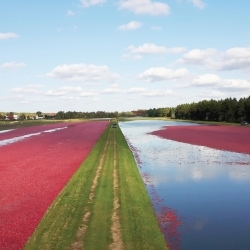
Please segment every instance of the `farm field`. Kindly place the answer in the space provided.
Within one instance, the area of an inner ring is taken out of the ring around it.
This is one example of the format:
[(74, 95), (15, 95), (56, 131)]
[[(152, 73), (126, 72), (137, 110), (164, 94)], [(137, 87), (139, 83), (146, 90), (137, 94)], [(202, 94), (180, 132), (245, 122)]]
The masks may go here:
[(112, 128), (107, 121), (98, 122), (72, 123), (55, 124), (4, 131), (0, 133), (1, 166), (0, 171), (0, 191), (2, 195), (0, 199), (0, 249), (83, 249), (117, 249), (167, 249), (164, 237), (160, 230), (152, 205), (138, 170), (133, 156), (119, 128)]
[[(53, 124), (43, 126), (24, 128), (0, 133), (0, 191), (1, 195), (0, 200), (0, 249), (21, 249), (38, 224), (40, 220), (52, 202), (68, 181), (89, 153), (107, 126), (109, 122), (90, 122), (84, 123)], [(31, 135), (26, 138), (25, 135)]]
[(29, 240), (24, 249), (115, 249), (167, 249), (165, 240), (160, 230), (154, 211), (132, 154), (123, 135), (118, 127), (114, 129), (110, 126), (104, 133), (89, 155), (67, 185), (53, 203), (32, 236)]
[(42, 119), (38, 120), (30, 120), (18, 121), (0, 120), (0, 131), (3, 130), (13, 129), (29, 127), (45, 125), (50, 124), (63, 123), (65, 122), (61, 120), (57, 120)]
[(234, 126), (169, 126), (157, 131), (152, 132), (151, 134), (159, 136), (163, 138), (169, 139), (181, 142), (197, 145), (210, 147), (212, 148), (224, 150), (241, 153), (250, 154), (250, 149), (249, 145), (250, 139), (250, 130), (248, 127)]

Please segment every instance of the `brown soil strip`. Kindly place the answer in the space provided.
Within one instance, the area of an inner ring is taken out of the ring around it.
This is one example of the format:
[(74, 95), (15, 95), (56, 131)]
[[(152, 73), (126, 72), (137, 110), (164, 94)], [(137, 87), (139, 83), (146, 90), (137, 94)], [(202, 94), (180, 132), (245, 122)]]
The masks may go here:
[[(69, 250), (80, 250), (84, 249), (83, 240), (84, 237), (88, 227), (88, 224), (89, 218), (91, 214), (90, 207), (88, 206), (86, 207), (85, 208), (85, 213), (82, 219), (82, 221), (79, 227), (77, 232), (75, 241), (73, 242), (69, 248)], [(105, 157), (106, 157), (109, 140), (110, 135), (109, 133), (108, 139), (105, 145), (105, 147), (102, 154), (94, 177), (89, 196), (88, 203), (89, 204), (91, 204), (93, 202), (95, 195), (95, 190), (97, 186), (99, 177), (100, 177), (100, 173), (103, 167)]]
[(112, 222), (111, 231), (112, 233), (113, 243), (109, 246), (110, 250), (121, 250), (123, 249), (123, 245), (121, 229), (121, 225), (119, 215), (119, 206), (120, 208), (119, 201), (118, 192), (119, 184), (117, 166), (117, 159), (116, 144), (115, 129), (114, 131), (114, 159), (113, 178), (114, 196), (113, 207), (113, 211), (111, 220)]

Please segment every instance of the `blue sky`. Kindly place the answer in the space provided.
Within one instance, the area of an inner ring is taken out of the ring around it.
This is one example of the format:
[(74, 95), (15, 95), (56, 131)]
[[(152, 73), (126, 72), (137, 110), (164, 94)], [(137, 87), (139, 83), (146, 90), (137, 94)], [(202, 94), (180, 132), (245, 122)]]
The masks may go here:
[(157, 1), (147, 0), (73, 0), (33, 1), (1, 0), (0, 5), (0, 76), (1, 86), (0, 111), (28, 112), (87, 111), (125, 111), (164, 107), (174, 107), (178, 104), (196, 102), (206, 99), (223, 99), (229, 97), (248, 97), (250, 93), (250, 1), (186, 0), (161, 0)]

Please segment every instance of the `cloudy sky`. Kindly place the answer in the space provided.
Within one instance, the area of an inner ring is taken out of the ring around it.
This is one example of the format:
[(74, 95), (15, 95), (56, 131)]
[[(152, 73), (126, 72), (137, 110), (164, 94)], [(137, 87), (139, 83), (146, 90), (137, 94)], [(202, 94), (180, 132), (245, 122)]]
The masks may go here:
[(164, 107), (173, 107), (179, 104), (195, 102), (206, 99), (223, 99), (229, 97), (244, 98), (250, 95), (250, 1), (243, 0), (231, 1), (204, 0), (52, 0), (34, 1), (0, 0), (0, 80), (1, 84), (0, 111), (30, 112), (85, 111), (125, 111)]

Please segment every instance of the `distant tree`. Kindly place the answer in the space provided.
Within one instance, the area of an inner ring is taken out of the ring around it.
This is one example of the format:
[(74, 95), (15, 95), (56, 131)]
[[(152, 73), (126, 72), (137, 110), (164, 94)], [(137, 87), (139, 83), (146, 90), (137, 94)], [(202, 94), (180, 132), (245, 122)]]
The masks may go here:
[(64, 119), (65, 115), (64, 111), (59, 111), (56, 115), (56, 119)]
[(119, 114), (116, 110), (115, 115), (115, 117), (118, 121), (119, 115)]
[(246, 99), (244, 104), (245, 114), (245, 119), (248, 121), (250, 121), (250, 96), (247, 98)]
[(26, 116), (23, 112), (20, 116), (20, 120), (25, 120), (26, 118)]
[(41, 111), (37, 111), (36, 114), (37, 116), (41, 116), (42, 114), (42, 112)]

